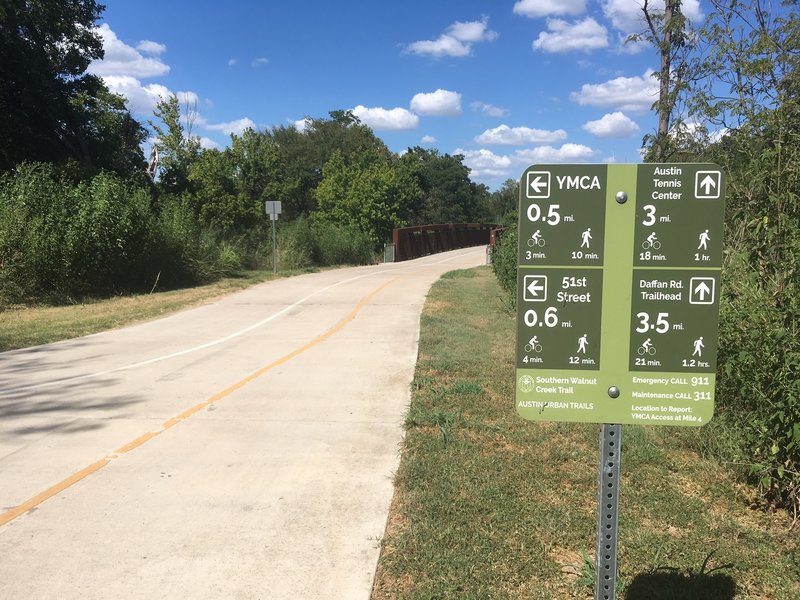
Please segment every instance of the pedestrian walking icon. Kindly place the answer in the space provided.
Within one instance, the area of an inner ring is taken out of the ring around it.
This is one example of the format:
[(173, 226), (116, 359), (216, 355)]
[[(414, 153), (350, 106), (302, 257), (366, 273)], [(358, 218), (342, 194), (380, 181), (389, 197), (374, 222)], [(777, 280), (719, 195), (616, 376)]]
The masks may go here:
[(707, 245), (710, 238), (708, 229), (707, 229), (699, 235), (699, 241), (698, 250), (706, 250), (708, 249)]
[(704, 347), (703, 340), (703, 336), (701, 336), (693, 342), (694, 350), (692, 356), (702, 357), (702, 350)]
[(579, 338), (578, 343), (578, 347), (577, 352), (580, 353), (584, 354), (586, 353), (586, 349), (588, 342), (588, 338), (587, 334), (585, 334)]
[(591, 232), (591, 228), (587, 228), (581, 235), (581, 243), (580, 248), (590, 248), (590, 240), (592, 239)]

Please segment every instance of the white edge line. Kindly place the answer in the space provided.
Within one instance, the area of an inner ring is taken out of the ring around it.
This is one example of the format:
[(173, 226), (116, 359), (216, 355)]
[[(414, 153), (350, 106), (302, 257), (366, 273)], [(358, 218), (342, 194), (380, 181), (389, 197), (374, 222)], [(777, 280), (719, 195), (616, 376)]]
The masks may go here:
[(266, 318), (240, 330), (218, 339), (207, 343), (162, 356), (102, 371), (44, 382), (37, 384), (4, 389), (5, 394), (40, 389), (57, 385), (79, 381), (128, 370), (156, 363), (192, 353), (218, 345), (245, 334), (260, 327), (284, 314), (294, 308), (306, 302), (313, 297), (344, 284), (364, 278), (391, 272), (393, 270), (406, 270), (414, 268), (444, 264), (462, 257), (464, 253), (426, 265), (412, 265), (377, 271), (349, 278), (315, 291)]

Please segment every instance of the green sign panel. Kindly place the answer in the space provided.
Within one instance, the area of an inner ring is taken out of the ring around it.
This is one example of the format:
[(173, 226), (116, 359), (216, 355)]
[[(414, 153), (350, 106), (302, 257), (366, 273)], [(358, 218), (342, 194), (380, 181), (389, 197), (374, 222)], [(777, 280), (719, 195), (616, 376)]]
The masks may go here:
[(709, 164), (644, 164), (638, 165), (531, 165), (521, 178), (518, 260), (516, 371), (516, 409), (522, 417), (533, 420), (702, 426), (713, 417), (725, 184), (720, 167)]

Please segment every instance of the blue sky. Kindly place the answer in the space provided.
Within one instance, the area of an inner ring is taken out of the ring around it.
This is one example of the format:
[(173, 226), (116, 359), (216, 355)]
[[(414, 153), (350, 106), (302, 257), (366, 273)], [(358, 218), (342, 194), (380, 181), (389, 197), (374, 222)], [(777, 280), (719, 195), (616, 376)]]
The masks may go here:
[[(99, 28), (106, 52), (105, 60), (91, 64), (90, 71), (102, 76), (110, 88), (128, 98), (130, 108), (141, 122), (151, 118), (157, 97), (172, 93), (197, 105), (193, 131), (207, 147), (225, 147), (231, 133), (239, 133), (248, 126), (263, 130), (280, 125), (302, 126), (304, 117), (326, 117), (331, 110), (352, 109), (395, 152), (417, 145), (452, 154), (463, 154), (475, 180), (495, 189), (507, 178), (518, 178), (528, 165), (536, 163), (639, 162), (642, 136), (656, 128), (651, 109), (657, 86), (650, 74), (659, 64), (654, 49), (622, 44), (628, 34), (642, 30), (640, 0), (405, 0), (401, 3), (370, 0), (251, 1), (171, 0), (108, 0)], [(701, 0), (683, 0), (684, 14), (697, 21), (704, 15)]]

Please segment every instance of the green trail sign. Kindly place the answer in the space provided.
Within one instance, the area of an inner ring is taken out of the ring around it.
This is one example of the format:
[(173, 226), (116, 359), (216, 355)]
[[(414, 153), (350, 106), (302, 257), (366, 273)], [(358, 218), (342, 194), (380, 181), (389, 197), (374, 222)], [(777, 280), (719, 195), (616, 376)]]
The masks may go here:
[(643, 164), (639, 165), (535, 165), (528, 168), (521, 178), (518, 259), (516, 367), (516, 405), (519, 415), (531, 420), (702, 426), (713, 416), (725, 181), (721, 168), (710, 164)]

